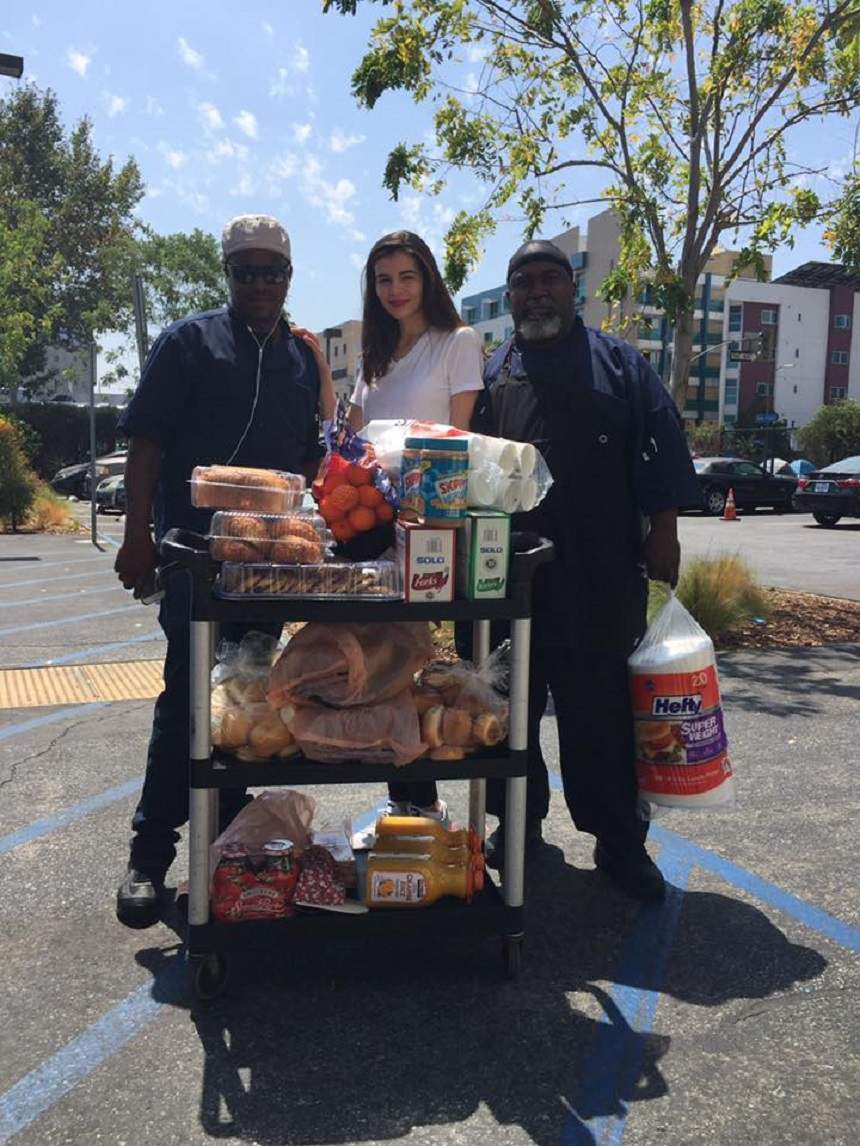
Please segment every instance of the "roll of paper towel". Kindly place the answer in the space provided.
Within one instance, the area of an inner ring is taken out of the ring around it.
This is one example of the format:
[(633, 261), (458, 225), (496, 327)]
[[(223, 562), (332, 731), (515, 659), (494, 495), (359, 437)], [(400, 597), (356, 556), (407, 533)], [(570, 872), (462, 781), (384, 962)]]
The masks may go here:
[(472, 435), (469, 442), (470, 463), (479, 469), (487, 463), (497, 465), (505, 476), (512, 474), (518, 463), (517, 443), (481, 435)]
[(499, 468), (490, 464), (479, 469), (470, 469), (468, 483), (468, 505), (486, 508), (492, 507), (498, 495), (502, 474)]
[(517, 497), (517, 511), (522, 512), (528, 512), (533, 509), (538, 503), (538, 484), (532, 477), (526, 477), (525, 478), (515, 479), (513, 483), (515, 485)]

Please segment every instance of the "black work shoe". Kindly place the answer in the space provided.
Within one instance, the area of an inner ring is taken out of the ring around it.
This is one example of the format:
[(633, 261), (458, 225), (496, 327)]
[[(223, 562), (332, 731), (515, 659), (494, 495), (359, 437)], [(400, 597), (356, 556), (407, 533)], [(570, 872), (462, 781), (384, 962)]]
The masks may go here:
[(164, 883), (164, 873), (151, 873), (130, 867), (118, 889), (116, 903), (116, 914), (119, 921), (129, 928), (138, 929), (145, 929), (159, 921), (161, 913), (161, 895)]
[(649, 901), (657, 901), (664, 899), (666, 888), (663, 876), (659, 869), (644, 848), (627, 853), (613, 853), (598, 840), (594, 850), (594, 861), (597, 869), (605, 873), (620, 889), (633, 898)]
[[(503, 871), (505, 854), (505, 833), (504, 824), (500, 822), (498, 828), (491, 834), (486, 843), (485, 860), (487, 866), (499, 871)], [(525, 848), (526, 858), (544, 845), (542, 833), (542, 819), (538, 817), (532, 817), (526, 819)]]

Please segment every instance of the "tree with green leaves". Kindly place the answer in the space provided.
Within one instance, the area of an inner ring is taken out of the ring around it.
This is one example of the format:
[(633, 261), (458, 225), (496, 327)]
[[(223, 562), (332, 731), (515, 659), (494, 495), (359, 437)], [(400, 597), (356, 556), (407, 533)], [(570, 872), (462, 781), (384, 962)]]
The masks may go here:
[[(673, 395), (684, 410), (694, 337), (694, 303), (698, 276), (726, 238), (742, 236), (741, 264), (762, 270), (764, 254), (791, 240), (794, 229), (819, 218), (832, 218), (838, 208), (808, 186), (816, 171), (790, 153), (792, 133), (799, 125), (853, 112), (860, 94), (860, 3), (856, 0), (584, 0), (402, 0), (323, 0), (324, 9), (354, 15), (360, 2), (386, 7), (352, 79), (354, 96), (369, 109), (387, 92), (401, 90), (417, 101), (434, 99), (437, 147), (400, 141), (390, 152), (383, 181), (395, 199), (404, 185), (439, 192), (451, 168), (468, 170), (485, 188), (483, 203), (475, 213), (459, 212), (446, 235), (446, 279), (457, 290), (479, 259), (481, 243), (503, 211), (519, 206), (528, 236), (542, 228), (547, 213), (595, 201), (576, 192), (576, 175), (590, 169), (602, 178), (600, 200), (615, 211), (621, 227), (620, 260), (601, 288), (606, 301), (624, 304), (638, 297), (644, 282), (674, 323)], [(477, 83), (466, 90), (459, 65), (467, 52), (481, 61)]]
[[(60, 339), (72, 347), (89, 343), (97, 332), (123, 328), (128, 322), (131, 298), (129, 282), (137, 250), (135, 209), (144, 192), (137, 164), (131, 158), (120, 166), (98, 154), (93, 141), (91, 121), (84, 117), (68, 132), (63, 125), (56, 94), (25, 84), (0, 101), (0, 261), (5, 267), (0, 274), (8, 278), (18, 274), (24, 287), (34, 288), (24, 325), (28, 332), (22, 360), (14, 360), (13, 374), (36, 375), (43, 368), (45, 346)], [(16, 252), (8, 236), (38, 234), (39, 247), (32, 246), (27, 281), (15, 264)]]
[(140, 272), (143, 278), (148, 320), (161, 328), (187, 315), (216, 308), (225, 305), (227, 293), (220, 246), (215, 236), (196, 228), (189, 233), (179, 232), (161, 236), (147, 227), (140, 243)]
[(56, 304), (52, 297), (52, 287), (63, 275), (62, 259), (56, 254), (45, 259), (48, 222), (39, 207), (31, 201), (21, 199), (11, 220), (0, 211), (0, 389), (15, 390), (31, 351), (50, 335)]
[(860, 455), (860, 404), (851, 400), (843, 400), (821, 407), (810, 422), (797, 433), (802, 452), (819, 465), (828, 464), (846, 457)]

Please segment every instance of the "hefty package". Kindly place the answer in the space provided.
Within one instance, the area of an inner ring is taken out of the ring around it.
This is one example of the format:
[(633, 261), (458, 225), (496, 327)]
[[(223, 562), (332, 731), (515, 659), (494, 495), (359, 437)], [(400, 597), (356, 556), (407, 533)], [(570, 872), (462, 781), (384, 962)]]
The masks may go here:
[(628, 660), (636, 746), (636, 763), (640, 800), (654, 805), (681, 808), (706, 808), (735, 802), (734, 778), (728, 752), (713, 643), (673, 593), (652, 622), (641, 644)]

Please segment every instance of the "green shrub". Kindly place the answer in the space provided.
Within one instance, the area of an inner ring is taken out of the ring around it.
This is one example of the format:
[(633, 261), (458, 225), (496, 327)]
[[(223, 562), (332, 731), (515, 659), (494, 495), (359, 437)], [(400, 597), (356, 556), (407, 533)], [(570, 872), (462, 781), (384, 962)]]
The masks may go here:
[[(17, 407), (16, 414), (19, 421), (31, 427), (40, 439), (38, 448), (30, 460), (38, 476), (49, 482), (60, 468), (89, 459), (89, 412), (87, 408), (64, 403), (47, 403), (21, 404)], [(118, 410), (100, 406), (96, 411), (96, 444), (97, 454), (107, 453), (117, 448), (118, 437), (116, 425)]]
[(698, 557), (691, 560), (683, 570), (677, 590), (677, 595), (682, 603), (715, 642), (735, 627), (755, 617), (765, 617), (769, 607), (765, 594), (746, 562), (736, 555), (724, 554), (713, 558)]
[(37, 485), (35, 477), (27, 465), (16, 430), (8, 419), (0, 417), (0, 523), (15, 532), (23, 522), (35, 498)]
[[(759, 585), (748, 565), (738, 556), (725, 554), (715, 558), (693, 558), (684, 568), (676, 592), (680, 601), (715, 643), (733, 629), (754, 617), (766, 617), (770, 606), (765, 593)], [(650, 582), (647, 619), (649, 625), (668, 597), (668, 588), (661, 583)]]

